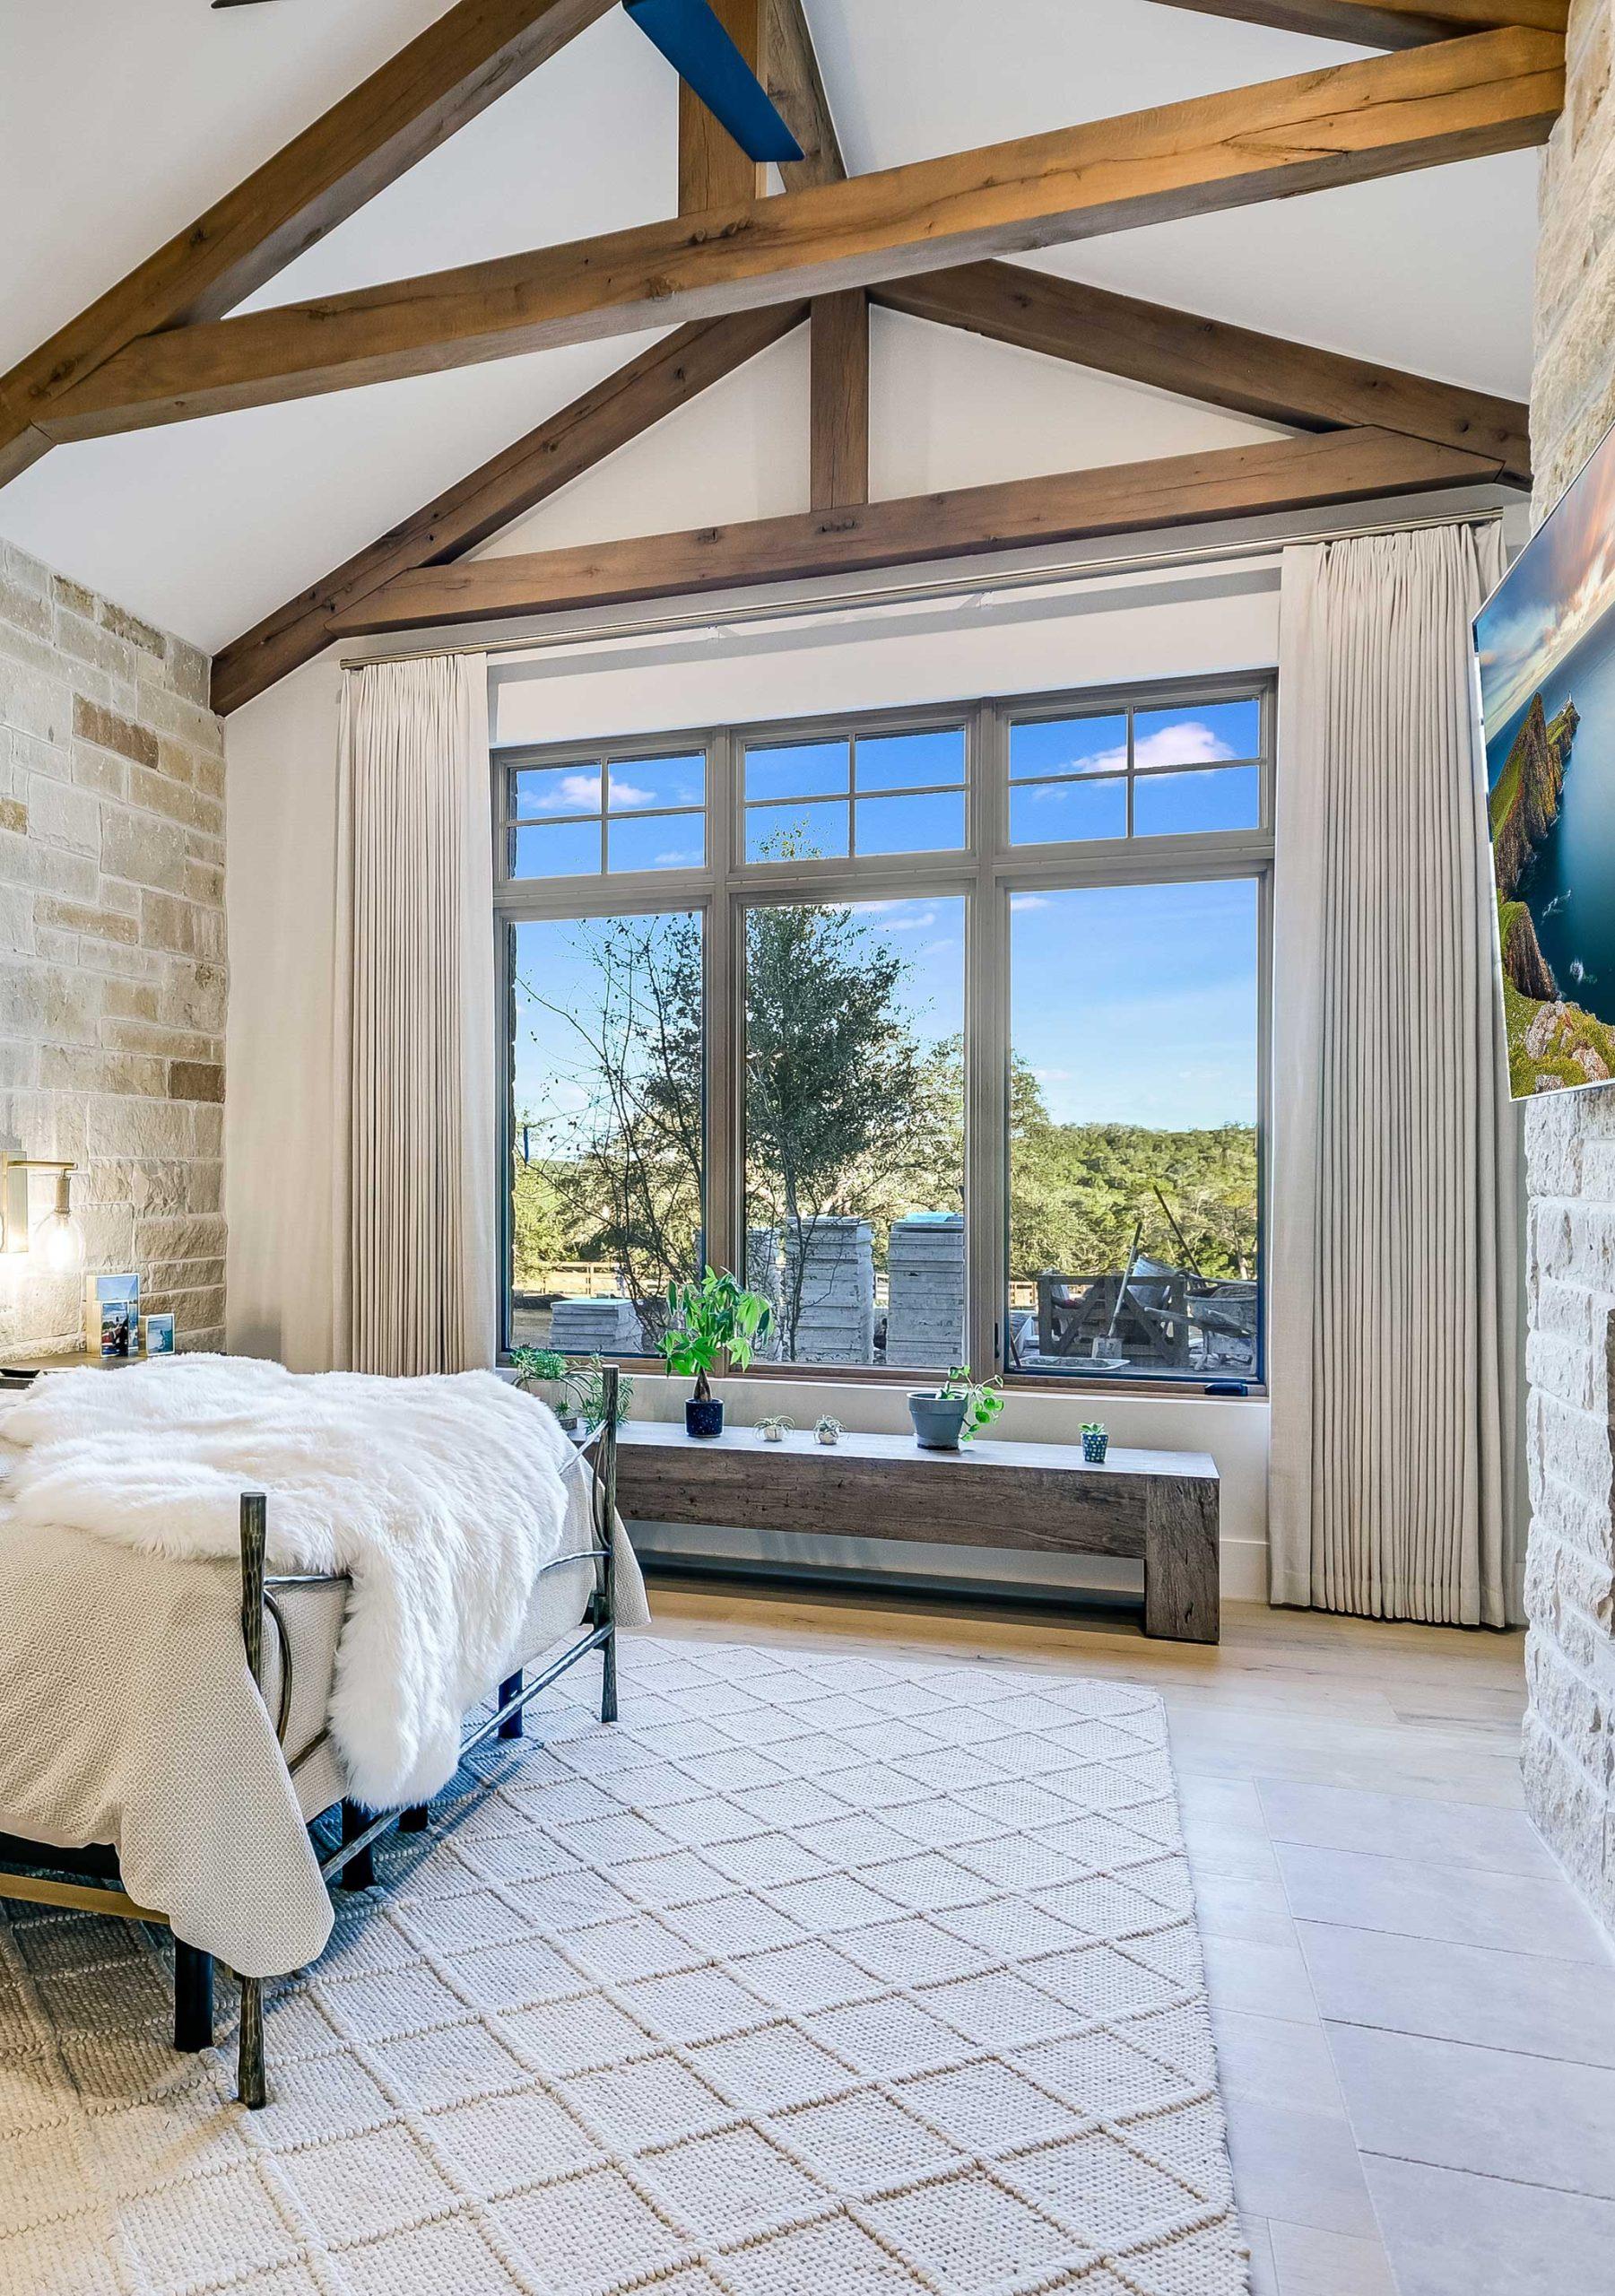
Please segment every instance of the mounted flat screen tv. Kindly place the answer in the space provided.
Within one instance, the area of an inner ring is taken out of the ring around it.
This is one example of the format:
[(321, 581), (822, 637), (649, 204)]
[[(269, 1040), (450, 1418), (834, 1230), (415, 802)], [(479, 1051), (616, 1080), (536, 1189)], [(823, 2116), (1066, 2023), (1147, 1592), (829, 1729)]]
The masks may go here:
[(1477, 616), (1475, 632), (1485, 744), (1498, 952), (1512, 1096), (1516, 1099), (1606, 1083), (1615, 1075), (1615, 434), (1610, 432)]

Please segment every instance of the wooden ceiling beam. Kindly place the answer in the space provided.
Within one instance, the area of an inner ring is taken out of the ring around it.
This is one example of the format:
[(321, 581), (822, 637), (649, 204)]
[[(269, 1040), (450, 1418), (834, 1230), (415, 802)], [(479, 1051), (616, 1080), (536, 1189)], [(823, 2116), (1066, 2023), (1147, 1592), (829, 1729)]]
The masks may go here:
[(1563, 44), (1547, 34), (1509, 30), (1362, 61), (1030, 138), (431, 275), (145, 337), (120, 352), (54, 404), (44, 427), (59, 439), (92, 436), (292, 398), (935, 270), (951, 265), (1535, 144), (1544, 140), (1563, 102)]
[(816, 298), (810, 308), (810, 500), (814, 510), (866, 503), (869, 498), (870, 387), (869, 297), (862, 289)]
[(1303, 430), (1374, 425), (1495, 458), (1507, 480), (1524, 484), (1531, 480), (1527, 407), (1518, 403), (1154, 304), (1020, 265), (993, 262), (883, 284), (870, 292), (881, 306), (1230, 410)]
[(69, 390), (125, 346), (159, 330), (218, 319), (607, 12), (613, 0), (461, 0), (237, 187), (0, 378), (0, 485), (38, 459), (53, 442), (45, 418)]
[(803, 161), (785, 163), (780, 172), (787, 191), (844, 181), (850, 173), (846, 164), (802, 0), (765, 0), (762, 77), (765, 88), (803, 151)]
[(753, 522), (519, 556), (492, 557), (408, 572), (330, 620), (333, 636), (349, 637), (735, 588), (758, 583), (840, 575), (933, 560), (1354, 500), (1496, 478), (1497, 460), (1370, 429), (1360, 429)]
[(354, 609), (369, 595), (404, 572), (452, 560), (480, 544), (789, 333), (808, 317), (805, 302), (693, 325), (676, 332), (610, 376), (222, 649), (213, 662), (212, 707), (221, 715), (235, 709), (326, 648), (334, 613)]
[[(752, 161), (694, 91), (681, 78), (678, 93), (678, 207), (682, 214), (752, 201), (768, 196), (768, 166)], [(763, 11), (767, 0), (710, 0), (714, 12), (752, 73), (760, 77), (763, 44)]]
[(1470, 32), (1518, 26), (1565, 35), (1569, 0), (1439, 0), (1434, 9), (1417, 0), (1164, 0), (1167, 4), (1284, 30), (1371, 48), (1406, 48), (1451, 39)]

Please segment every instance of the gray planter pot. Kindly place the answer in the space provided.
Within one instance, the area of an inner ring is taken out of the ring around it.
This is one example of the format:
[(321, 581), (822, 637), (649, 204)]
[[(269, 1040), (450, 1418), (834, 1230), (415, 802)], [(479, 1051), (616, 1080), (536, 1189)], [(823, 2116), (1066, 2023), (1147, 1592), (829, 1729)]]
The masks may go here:
[(913, 1391), (907, 1396), (908, 1408), (919, 1448), (951, 1451), (958, 1449), (967, 1408), (965, 1397), (942, 1398), (933, 1391)]

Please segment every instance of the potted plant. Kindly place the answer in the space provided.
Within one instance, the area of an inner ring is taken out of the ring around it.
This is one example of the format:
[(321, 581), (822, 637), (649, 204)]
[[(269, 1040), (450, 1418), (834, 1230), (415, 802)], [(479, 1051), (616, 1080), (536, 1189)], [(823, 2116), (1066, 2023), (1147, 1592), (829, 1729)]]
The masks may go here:
[(907, 1400), (919, 1448), (953, 1451), (991, 1425), (1003, 1410), (1003, 1401), (996, 1381), (974, 1383), (968, 1366), (954, 1366), (941, 1388), (910, 1392)]
[(841, 1422), (832, 1415), (822, 1414), (815, 1422), (814, 1435), (821, 1445), (832, 1446), (838, 1443), (843, 1431)]
[(569, 1431), (577, 1425), (577, 1413), (573, 1393), (581, 1375), (575, 1373), (566, 1355), (550, 1349), (524, 1346), (511, 1351), (510, 1361), (518, 1386), (549, 1405), (563, 1430)]
[(1107, 1430), (1102, 1422), (1082, 1422), (1081, 1430), (1084, 1459), (1089, 1464), (1104, 1464), (1107, 1448)]
[(771, 1304), (760, 1294), (749, 1291), (727, 1270), (720, 1274), (708, 1266), (699, 1283), (669, 1284), (666, 1296), (668, 1325), (658, 1344), (672, 1375), (694, 1378), (694, 1394), (685, 1404), (686, 1431), (693, 1438), (710, 1439), (722, 1433), (724, 1414), (723, 1400), (711, 1395), (710, 1376), (725, 1352), (740, 1370), (749, 1366), (756, 1344), (767, 1335), (772, 1322)]
[(770, 1442), (782, 1442), (786, 1431), (794, 1428), (794, 1422), (786, 1416), (770, 1415), (759, 1420), (757, 1423), (758, 1432), (763, 1440)]

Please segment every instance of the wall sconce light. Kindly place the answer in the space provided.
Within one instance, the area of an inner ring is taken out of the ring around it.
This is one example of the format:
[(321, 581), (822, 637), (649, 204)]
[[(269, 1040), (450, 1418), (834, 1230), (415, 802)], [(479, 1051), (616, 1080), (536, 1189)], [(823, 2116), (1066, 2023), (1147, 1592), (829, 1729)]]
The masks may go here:
[[(66, 1160), (25, 1158), (0, 1150), (0, 1255), (10, 1257), (33, 1254), (46, 1274), (63, 1275), (76, 1274), (84, 1266), (86, 1248), (83, 1232), (71, 1208), (71, 1178), (77, 1167)], [(30, 1231), (29, 1175), (35, 1170), (51, 1170), (56, 1174), (55, 1208)]]

